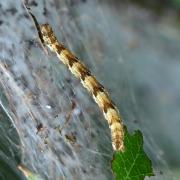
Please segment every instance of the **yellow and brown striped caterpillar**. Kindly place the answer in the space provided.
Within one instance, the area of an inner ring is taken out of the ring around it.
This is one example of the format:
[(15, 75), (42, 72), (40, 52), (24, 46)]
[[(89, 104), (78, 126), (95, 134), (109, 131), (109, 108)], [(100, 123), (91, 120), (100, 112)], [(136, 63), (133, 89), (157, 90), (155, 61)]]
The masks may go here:
[(49, 24), (44, 24), (39, 26), (39, 28), (41, 35), (41, 40), (44, 45), (48, 46), (51, 51), (56, 53), (60, 61), (62, 61), (76, 77), (80, 79), (83, 85), (93, 97), (95, 101), (103, 112), (105, 119), (108, 121), (109, 127), (111, 131), (112, 145), (114, 150), (123, 151), (124, 149), (124, 132), (122, 120), (119, 113), (117, 108), (116, 107), (113, 103), (108, 94), (104, 88), (96, 79), (91, 73), (85, 66), (84, 64), (80, 62), (78, 58), (74, 55), (66, 48), (60, 43), (58, 41), (52, 29)]

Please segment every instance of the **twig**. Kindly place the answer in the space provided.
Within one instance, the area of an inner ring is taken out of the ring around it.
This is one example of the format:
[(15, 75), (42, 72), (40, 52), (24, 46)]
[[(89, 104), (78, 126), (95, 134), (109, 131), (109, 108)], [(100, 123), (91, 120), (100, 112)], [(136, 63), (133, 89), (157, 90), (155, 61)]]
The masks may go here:
[(40, 27), (38, 22), (36, 18), (31, 11), (31, 9), (25, 4), (27, 3), (28, 5), (28, 0), (26, 0), (26, 3), (25, 0), (22, 0), (22, 3), (28, 14), (33, 22), (38, 34), (38, 38), (41, 46), (45, 53), (48, 55), (48, 52), (46, 48), (45, 47), (44, 42), (41, 31), (40, 32)]

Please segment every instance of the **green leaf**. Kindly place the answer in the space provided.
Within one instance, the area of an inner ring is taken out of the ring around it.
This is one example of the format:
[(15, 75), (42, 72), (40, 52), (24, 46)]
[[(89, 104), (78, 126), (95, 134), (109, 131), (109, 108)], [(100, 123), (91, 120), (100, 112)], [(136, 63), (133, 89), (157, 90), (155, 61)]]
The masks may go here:
[(31, 174), (30, 177), (29, 175), (27, 179), (30, 180), (39, 180), (38, 176), (35, 174)]
[(153, 173), (151, 161), (145, 153), (143, 149), (143, 138), (142, 133), (138, 130), (132, 135), (129, 134), (126, 127), (125, 128), (125, 137), (124, 142), (125, 146), (125, 150), (124, 152), (120, 152), (118, 151), (114, 153), (114, 157), (112, 161), (112, 169), (115, 175), (116, 179), (117, 180), (142, 180), (147, 176), (151, 176), (155, 175)]

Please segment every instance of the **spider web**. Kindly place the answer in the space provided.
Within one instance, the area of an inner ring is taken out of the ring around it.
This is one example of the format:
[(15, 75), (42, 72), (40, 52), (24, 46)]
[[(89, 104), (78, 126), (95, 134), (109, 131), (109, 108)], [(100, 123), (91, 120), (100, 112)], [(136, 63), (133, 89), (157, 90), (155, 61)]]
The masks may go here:
[[(60, 64), (56, 56), (50, 53), (46, 55), (37, 41), (37, 34), (31, 21), (22, 5), (21, 1), (14, 3), (13, 0), (1, 2), (0, 11), (2, 19), (0, 30), (0, 72), (1, 76), (0, 81), (1, 98), (0, 102), (3, 122), (0, 123), (2, 142), (9, 142), (3, 146), (9, 148), (9, 154), (2, 150), (0, 156), (3, 160), (16, 175), (18, 179), (24, 179), (17, 168), (17, 164), (21, 164), (37, 174), (43, 179), (113, 179), (110, 162), (113, 154), (108, 126), (97, 106), (77, 79), (73, 77), (64, 65)], [(165, 150), (159, 144), (158, 131), (154, 126), (161, 126), (161, 121), (164, 117), (159, 116), (160, 111), (154, 103), (153, 94), (160, 91), (155, 91), (159, 79), (151, 71), (156, 65), (160, 65), (161, 54), (153, 47), (154, 41), (162, 46), (161, 39), (151, 38), (153, 33), (150, 13), (142, 11), (141, 13), (137, 7), (125, 6), (118, 10), (113, 2), (87, 1), (49, 0), (51, 1), (29, 1), (32, 10), (40, 23), (48, 22), (52, 26), (57, 37), (85, 63), (108, 90), (119, 108), (130, 131), (137, 129), (143, 130), (146, 151), (152, 160), (156, 176), (149, 179), (175, 179), (165, 157)], [(166, 126), (164, 132), (159, 136), (166, 136), (172, 142), (172, 133), (166, 133)], [(146, 73), (143, 77), (141, 72), (143, 68), (147, 69)], [(147, 27), (142, 27), (141, 22), (145, 23), (148, 19)], [(4, 174), (0, 171), (1, 179), (7, 179)], [(142, 51), (142, 56), (136, 55)], [(147, 58), (146, 54), (153, 54)], [(146, 62), (139, 60), (145, 58)], [(149, 105), (151, 109), (144, 108)], [(7, 163), (9, 158), (12, 163)]]

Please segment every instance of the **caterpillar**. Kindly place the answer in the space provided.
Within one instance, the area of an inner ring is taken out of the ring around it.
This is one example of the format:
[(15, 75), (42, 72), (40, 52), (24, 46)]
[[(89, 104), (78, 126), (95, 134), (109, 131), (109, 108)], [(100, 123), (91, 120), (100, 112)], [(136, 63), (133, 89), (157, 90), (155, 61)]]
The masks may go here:
[(95, 101), (103, 112), (105, 118), (108, 122), (111, 132), (112, 146), (115, 151), (124, 151), (124, 129), (122, 119), (117, 108), (110, 98), (108, 93), (107, 92), (104, 88), (96, 79), (86, 67), (83, 63), (80, 62), (78, 58), (60, 43), (58, 41), (50, 25), (49, 24), (45, 24), (39, 25), (39, 24), (36, 18), (31, 11), (29, 7), (28, 8), (24, 1), (23, 5), (29, 15), (33, 21), (39, 37), (40, 43), (42, 47), (45, 51), (47, 53), (46, 49), (44, 48), (45, 44), (52, 52), (56, 53), (59, 60), (63, 62), (76, 77), (80, 79), (83, 85), (90, 93), (94, 99)]
[(50, 25), (48, 24), (43, 24), (39, 26), (40, 34), (41, 32), (42, 43), (48, 47), (52, 52), (56, 53), (57, 56), (62, 63), (66, 65), (73, 75), (74, 75), (80, 80), (82, 84), (92, 96), (95, 101), (103, 112), (104, 117), (108, 121), (109, 127), (111, 131), (112, 146), (115, 151), (124, 151), (124, 131), (123, 126), (122, 119), (117, 108), (112, 101), (109, 96), (109, 95), (105, 89), (96, 79), (81, 61), (63, 45), (59, 43)]

